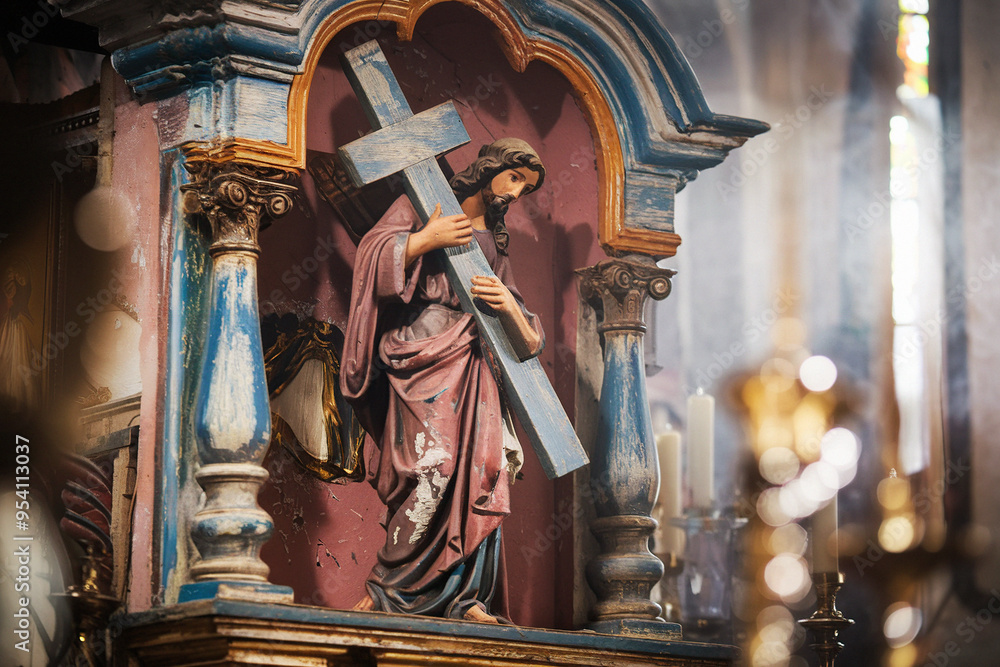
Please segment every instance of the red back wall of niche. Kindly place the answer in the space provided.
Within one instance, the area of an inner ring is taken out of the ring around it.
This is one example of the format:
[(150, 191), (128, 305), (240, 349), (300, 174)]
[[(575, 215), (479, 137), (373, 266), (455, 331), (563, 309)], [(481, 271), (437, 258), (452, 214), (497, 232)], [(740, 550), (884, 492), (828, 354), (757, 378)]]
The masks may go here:
[[(330, 153), (371, 129), (339, 65), (340, 52), (377, 37), (415, 113), (454, 98), (472, 142), (446, 156), (455, 172), (472, 162), (480, 146), (505, 135), (526, 139), (540, 154), (548, 170), (544, 188), (515, 205), (507, 217), (510, 234), (510, 253), (518, 285), (529, 308), (541, 316), (548, 340), (541, 361), (572, 420), (576, 362), (577, 284), (572, 270), (595, 263), (604, 257), (597, 241), (597, 177), (590, 130), (566, 80), (550, 66), (533, 62), (522, 75), (512, 70), (494, 38), (492, 24), (470, 8), (451, 3), (433, 7), (418, 21), (412, 42), (398, 42), (393, 24), (368, 23), (351, 26), (333, 39), (321, 59), (309, 92), (307, 148)], [(271, 582), (293, 586), (297, 602), (348, 609), (364, 594), (363, 583), (384, 540), (384, 507), (367, 483), (327, 484), (312, 477), (281, 451), (272, 451), (266, 463), (273, 475), (261, 495), (261, 505), (274, 516), (275, 534), (262, 555), (272, 569)], [(304, 204), (261, 235), (260, 292), (263, 313), (306, 309), (316, 317), (346, 328), (355, 247), (331, 209), (317, 194), (309, 174), (304, 174)], [(503, 523), (513, 622), (538, 627), (570, 627), (572, 606), (572, 529), (553, 515), (573, 515), (570, 483), (546, 479), (533, 453), (527, 450), (524, 477), (513, 488), (513, 514)], [(318, 243), (334, 249), (330, 258), (321, 264), (311, 260)]]

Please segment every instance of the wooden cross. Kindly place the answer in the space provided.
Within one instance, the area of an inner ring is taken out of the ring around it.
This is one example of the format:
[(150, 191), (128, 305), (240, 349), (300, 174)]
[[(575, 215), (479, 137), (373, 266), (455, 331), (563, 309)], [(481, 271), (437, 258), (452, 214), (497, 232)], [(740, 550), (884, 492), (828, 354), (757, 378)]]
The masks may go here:
[[(450, 101), (414, 116), (377, 42), (373, 40), (344, 53), (344, 69), (371, 123), (376, 131), (338, 149), (346, 169), (358, 187), (401, 171), (407, 193), (424, 225), (439, 202), (442, 216), (464, 213), (436, 160), (437, 156), (470, 141), (458, 112)], [(481, 338), (487, 347), (487, 356), (502, 384), (512, 409), (525, 431), (549, 478), (555, 478), (586, 465), (589, 460), (538, 359), (519, 360), (497, 317), (484, 313), (474, 305), (470, 290), (472, 276), (493, 276), (493, 271), (475, 240), (466, 246), (442, 249), (447, 276), (465, 311), (475, 316)]]

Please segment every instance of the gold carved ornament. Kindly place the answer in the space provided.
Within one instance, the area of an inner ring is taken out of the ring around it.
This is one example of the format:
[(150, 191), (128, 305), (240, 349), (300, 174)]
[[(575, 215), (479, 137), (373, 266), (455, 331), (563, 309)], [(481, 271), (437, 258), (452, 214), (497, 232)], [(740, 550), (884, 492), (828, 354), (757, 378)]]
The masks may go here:
[[(319, 459), (304, 449), (288, 424), (280, 416), (271, 413), (274, 425), (272, 440), (291, 454), (305, 468), (325, 482), (345, 478), (359, 481), (365, 477), (364, 463), (361, 452), (365, 434), (353, 412), (340, 394), (339, 387), (340, 361), (335, 337), (337, 330), (329, 323), (305, 319), (294, 332), (280, 332), (275, 342), (265, 352), (264, 359), (270, 397), (274, 399), (284, 391), (300, 372), (306, 361), (317, 360), (323, 367), (323, 413), (329, 453), (326, 460)], [(345, 420), (348, 425), (345, 438)]]

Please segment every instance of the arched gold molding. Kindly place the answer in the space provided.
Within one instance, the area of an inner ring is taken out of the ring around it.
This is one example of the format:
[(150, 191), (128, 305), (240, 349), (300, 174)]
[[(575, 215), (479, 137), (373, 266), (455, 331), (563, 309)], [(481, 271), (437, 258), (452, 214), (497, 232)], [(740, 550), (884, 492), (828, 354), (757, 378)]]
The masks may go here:
[(613, 114), (596, 81), (586, 68), (566, 50), (554, 44), (526, 37), (500, 0), (359, 0), (330, 15), (316, 30), (307, 48), (302, 71), (292, 81), (288, 104), (288, 147), (266, 142), (240, 142), (225, 151), (230, 159), (267, 162), (297, 169), (304, 169), (306, 153), (306, 120), (309, 91), (321, 56), (335, 35), (355, 23), (371, 20), (396, 22), (398, 36), (403, 41), (410, 41), (419, 17), (432, 6), (448, 1), (457, 1), (472, 7), (492, 22), (498, 30), (503, 51), (514, 70), (522, 73), (531, 61), (537, 60), (553, 67), (569, 80), (590, 127), (595, 149), (599, 184), (598, 203), (598, 239), (607, 252), (638, 252), (660, 256), (672, 256), (680, 242), (678, 235), (624, 227), (624, 201), (625, 167), (621, 141)]

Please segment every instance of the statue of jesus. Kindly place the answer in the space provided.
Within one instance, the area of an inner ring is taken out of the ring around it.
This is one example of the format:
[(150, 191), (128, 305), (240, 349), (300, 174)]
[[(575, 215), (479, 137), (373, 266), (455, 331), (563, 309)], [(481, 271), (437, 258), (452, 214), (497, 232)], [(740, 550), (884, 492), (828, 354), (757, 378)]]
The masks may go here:
[(463, 214), (442, 217), (439, 204), (423, 229), (409, 198), (401, 196), (361, 241), (356, 256), (350, 314), (341, 366), (341, 386), (367, 433), (365, 450), (370, 480), (387, 507), (386, 540), (366, 584), (367, 594), (354, 609), (416, 614), (496, 623), (508, 616), (501, 523), (510, 511), (510, 487), (523, 459), (503, 398), (482, 351), (474, 316), (463, 311), (435, 250), (478, 242), (496, 276), (474, 276), (471, 289), (479, 307), (499, 317), (514, 348), (523, 359), (539, 355), (545, 340), (538, 319), (526, 309), (512, 277), (504, 215), (511, 204), (541, 187), (546, 171), (536, 152), (522, 139), (504, 138), (481, 148), (477, 160), (450, 180)]

